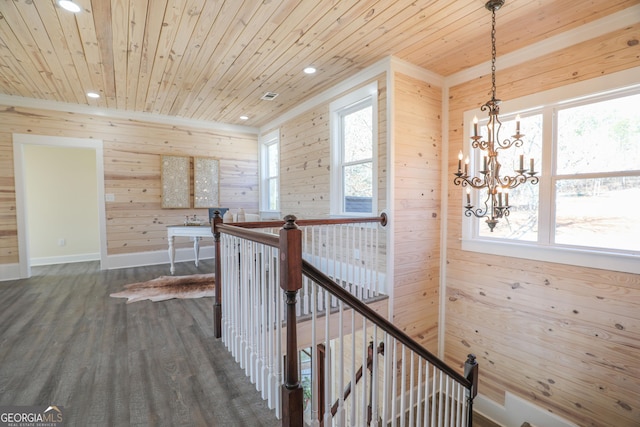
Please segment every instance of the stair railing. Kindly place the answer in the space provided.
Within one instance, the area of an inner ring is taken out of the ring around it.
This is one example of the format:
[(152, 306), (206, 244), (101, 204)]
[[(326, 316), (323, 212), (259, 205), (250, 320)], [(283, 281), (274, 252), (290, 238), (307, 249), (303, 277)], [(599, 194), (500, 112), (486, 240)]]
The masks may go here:
[[(332, 346), (337, 355), (333, 359), (340, 359), (344, 353), (352, 353), (357, 350), (357, 337), (371, 337), (372, 342), (384, 344), (384, 351), (373, 358), (371, 380), (363, 376), (361, 382), (360, 404), (352, 401), (349, 405), (344, 405), (344, 401), (339, 402), (338, 419), (334, 425), (353, 425), (430, 426), (472, 426), (472, 403), (477, 391), (478, 366), (474, 356), (470, 354), (465, 364), (465, 374), (462, 375), (447, 365), (378, 313), (372, 310), (362, 301), (345, 292), (314, 266), (303, 260), (302, 273), (328, 292), (332, 293), (340, 302), (340, 313), (325, 314), (325, 324), (330, 325), (329, 317), (338, 316), (338, 324), (342, 325), (347, 317), (351, 322), (349, 338), (342, 334), (343, 327), (339, 326), (338, 338), (333, 340)], [(321, 420), (312, 419), (312, 425), (332, 425), (331, 408), (327, 407)], [(361, 357), (348, 357), (351, 361), (366, 360), (371, 351), (365, 340), (361, 340)], [(357, 384), (357, 371), (353, 370), (350, 384)], [(325, 381), (331, 381), (330, 377), (340, 377), (340, 370), (336, 376), (335, 369), (333, 375), (325, 376)], [(329, 332), (325, 331), (319, 335), (330, 336)], [(352, 312), (347, 316), (343, 314), (348, 311)], [(346, 339), (351, 339), (350, 347)], [(354, 311), (360, 315), (357, 319)], [(343, 383), (338, 379), (337, 384)]]
[[(435, 426), (471, 426), (472, 404), (477, 388), (477, 364), (471, 354), (465, 365), (465, 374), (461, 375), (438, 359), (357, 296), (367, 296), (366, 285), (351, 282), (359, 276), (352, 274), (338, 275), (335, 265), (330, 277), (303, 257), (303, 247), (308, 241), (292, 216), (286, 217), (284, 222), (263, 223), (226, 224), (216, 215), (213, 226), (216, 249), (216, 294), (214, 308), (215, 332), (225, 343), (285, 426), (302, 426), (306, 420), (312, 426), (348, 425)], [(324, 347), (326, 355), (320, 367), (316, 356), (311, 359), (311, 387), (304, 391), (300, 384), (299, 338), (309, 341), (312, 355), (316, 355), (319, 346)], [(301, 316), (300, 291), (306, 286), (308, 314)], [(380, 343), (385, 352), (377, 352), (368, 361), (369, 342)], [(277, 234), (256, 232), (250, 229), (256, 227), (281, 227)], [(368, 366), (371, 374), (358, 376), (356, 366)], [(368, 221), (386, 223), (386, 216)], [(304, 335), (299, 336), (298, 324), (306, 328)], [(325, 257), (307, 257), (315, 262)], [(345, 384), (349, 386), (349, 394), (344, 393)], [(299, 221), (311, 225), (313, 221)]]

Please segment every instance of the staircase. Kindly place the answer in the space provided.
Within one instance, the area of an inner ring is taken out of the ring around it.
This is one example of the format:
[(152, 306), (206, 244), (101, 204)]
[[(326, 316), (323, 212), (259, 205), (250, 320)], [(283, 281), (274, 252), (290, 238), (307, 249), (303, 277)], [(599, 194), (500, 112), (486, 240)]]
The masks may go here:
[(285, 426), (364, 426), (471, 426), (473, 399), (476, 395), (478, 367), (472, 354), (466, 362), (464, 376), (445, 364), (386, 319), (384, 297), (386, 279), (384, 257), (386, 216), (367, 218), (331, 220), (297, 220), (291, 216), (280, 222), (224, 224), (218, 214), (214, 219), (213, 229), (216, 247), (216, 299), (214, 307), (215, 331)]

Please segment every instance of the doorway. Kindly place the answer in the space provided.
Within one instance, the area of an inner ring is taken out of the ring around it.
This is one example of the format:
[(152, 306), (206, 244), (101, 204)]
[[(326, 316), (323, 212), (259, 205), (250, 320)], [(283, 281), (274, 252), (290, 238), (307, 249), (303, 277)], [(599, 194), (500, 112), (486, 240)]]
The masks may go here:
[[(84, 261), (91, 259), (100, 259), (102, 270), (106, 265), (106, 219), (104, 199), (103, 141), (90, 139), (13, 134), (17, 213), (20, 278), (31, 277), (31, 265)], [(94, 178), (86, 174), (96, 174)]]

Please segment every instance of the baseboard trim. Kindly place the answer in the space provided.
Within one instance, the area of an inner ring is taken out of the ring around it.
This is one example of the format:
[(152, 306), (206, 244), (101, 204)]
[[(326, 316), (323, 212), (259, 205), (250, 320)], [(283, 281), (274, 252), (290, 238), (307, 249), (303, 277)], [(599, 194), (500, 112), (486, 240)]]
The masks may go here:
[(528, 422), (533, 425), (549, 427), (579, 427), (578, 425), (570, 422), (557, 415), (550, 412), (510, 393), (506, 391), (505, 396), (505, 406), (502, 406), (479, 393), (474, 400), (474, 411), (476, 411), (497, 424), (507, 427), (520, 427), (523, 423)]
[(0, 264), (0, 281), (4, 281), (15, 280), (21, 279), (20, 266), (17, 262), (13, 264)]
[[(112, 255), (107, 256), (106, 262), (102, 267), (105, 269), (115, 269), (146, 266), (147, 265), (169, 264), (169, 256), (166, 250), (155, 251), (136, 253)], [(31, 260), (31, 266), (36, 266), (100, 260), (100, 254), (84, 254), (86, 255), (55, 257), (35, 258)], [(22, 278), (19, 263), (12, 264), (0, 264), (0, 281), (18, 280)], [(193, 248), (178, 248), (176, 252), (175, 262), (194, 262), (195, 256)], [(200, 247), (199, 256), (199, 260), (214, 259), (214, 250), (213, 246)]]
[(66, 255), (61, 256), (41, 257), (36, 257), (31, 259), (30, 266), (40, 266), (58, 264), (74, 263), (79, 262), (96, 261), (100, 261), (100, 253), (86, 253), (88, 254)]

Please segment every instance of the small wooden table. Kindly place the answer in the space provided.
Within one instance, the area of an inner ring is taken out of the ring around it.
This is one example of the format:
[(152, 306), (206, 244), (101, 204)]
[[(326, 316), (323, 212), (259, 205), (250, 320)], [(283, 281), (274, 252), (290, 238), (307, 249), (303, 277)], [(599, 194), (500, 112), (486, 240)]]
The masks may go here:
[(171, 265), (170, 270), (171, 274), (173, 275), (175, 271), (174, 263), (175, 259), (175, 254), (174, 239), (176, 236), (185, 237), (193, 237), (194, 242), (195, 265), (198, 266), (199, 256), (199, 250), (200, 240), (204, 237), (214, 237), (210, 225), (196, 226), (172, 225), (167, 227), (168, 247), (169, 256)]

